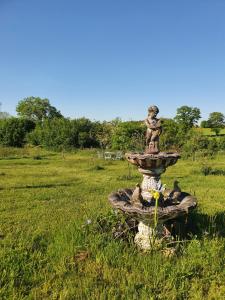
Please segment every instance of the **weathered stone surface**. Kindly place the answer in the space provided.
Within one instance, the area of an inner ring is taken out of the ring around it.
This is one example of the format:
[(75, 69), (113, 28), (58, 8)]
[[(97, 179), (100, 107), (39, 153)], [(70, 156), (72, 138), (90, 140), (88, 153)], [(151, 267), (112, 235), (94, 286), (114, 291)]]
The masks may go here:
[(161, 152), (157, 154), (150, 154), (130, 153), (126, 153), (125, 156), (126, 158), (130, 163), (139, 167), (139, 171), (144, 174), (155, 175), (160, 175), (164, 172), (165, 172), (167, 167), (170, 166), (174, 165), (180, 157), (180, 155), (176, 152), (172, 153), (170, 152)]
[[(179, 218), (186, 215), (197, 206), (197, 199), (187, 193), (182, 192), (178, 185), (177, 181), (174, 182), (174, 188), (171, 190), (165, 188), (165, 185), (162, 185), (160, 178), (161, 174), (165, 172), (167, 167), (174, 165), (181, 156), (176, 152), (159, 152), (159, 138), (162, 131), (161, 120), (156, 117), (159, 111), (158, 106), (151, 106), (148, 110), (148, 116), (145, 122), (147, 127), (146, 138), (146, 146), (145, 153), (127, 153), (125, 154), (127, 161), (138, 167), (138, 171), (143, 175), (143, 180), (141, 184), (136, 185), (136, 189), (123, 189), (113, 193), (109, 196), (109, 200), (112, 206), (120, 210), (128, 216), (140, 223), (138, 227), (139, 231), (135, 238), (136, 245), (145, 250), (150, 249), (153, 242), (157, 239), (158, 241), (162, 240), (160, 230), (156, 229), (155, 219), (157, 214), (157, 228), (163, 228), (165, 222)], [(157, 208), (155, 208), (156, 200), (157, 202)]]
[[(109, 195), (109, 200), (112, 206), (122, 211), (138, 221), (141, 221), (145, 223), (150, 225), (154, 223), (155, 207), (153, 202), (151, 206), (151, 204), (146, 202), (136, 206), (131, 204), (131, 198), (133, 193), (133, 189), (123, 189), (125, 190), (120, 190)], [(164, 223), (165, 221), (175, 219), (179, 217), (187, 215), (189, 212), (197, 206), (197, 199), (189, 194), (182, 191), (180, 199), (180, 203), (166, 206), (167, 205), (165, 202), (165, 206), (158, 206), (157, 211), (158, 222)]]
[(146, 149), (146, 153), (149, 153), (154, 154), (159, 152), (159, 136), (161, 135), (162, 129), (161, 124), (161, 120), (156, 117), (159, 112), (159, 110), (157, 106), (153, 105), (148, 108), (148, 116), (145, 121), (145, 125), (147, 126), (146, 137), (146, 145), (147, 145)]
[(138, 232), (135, 237), (134, 240), (138, 247), (143, 250), (146, 251), (153, 249), (159, 249), (162, 247), (162, 243), (165, 242), (170, 242), (172, 241), (172, 237), (170, 233), (163, 224), (160, 224), (154, 228), (144, 224), (143, 222), (139, 222), (138, 228)]

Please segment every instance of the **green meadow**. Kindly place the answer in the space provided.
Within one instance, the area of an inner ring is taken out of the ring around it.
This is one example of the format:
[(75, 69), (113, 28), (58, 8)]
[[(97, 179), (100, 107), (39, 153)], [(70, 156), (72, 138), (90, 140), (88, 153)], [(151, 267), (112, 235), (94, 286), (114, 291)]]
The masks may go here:
[[(195, 130), (201, 133), (206, 136), (216, 136), (215, 132), (212, 131), (211, 128), (198, 128)], [(225, 135), (225, 129), (223, 128), (222, 128), (219, 133), (220, 137), (222, 135)]]
[(204, 176), (200, 170), (205, 165), (225, 171), (225, 155), (217, 156), (213, 159), (181, 160), (174, 166), (167, 169), (161, 180), (171, 188), (175, 179), (179, 180), (182, 190), (196, 195), (198, 202), (198, 208), (189, 219), (189, 223), (193, 226), (194, 230), (186, 241), (177, 241), (178, 251), (174, 257), (165, 257), (161, 251), (146, 253), (138, 251), (131, 238), (125, 239), (115, 239), (112, 234), (113, 226), (120, 215), (113, 213), (107, 198), (111, 192), (124, 187), (132, 187), (142, 179), (134, 166), (129, 169), (126, 161), (106, 161), (98, 159), (96, 150), (86, 150), (68, 153), (58, 153), (36, 149), (17, 149), (1, 148), (0, 154), (0, 299), (82, 299), (139, 299), (215, 299), (225, 299), (225, 229), (225, 177), (221, 175)]

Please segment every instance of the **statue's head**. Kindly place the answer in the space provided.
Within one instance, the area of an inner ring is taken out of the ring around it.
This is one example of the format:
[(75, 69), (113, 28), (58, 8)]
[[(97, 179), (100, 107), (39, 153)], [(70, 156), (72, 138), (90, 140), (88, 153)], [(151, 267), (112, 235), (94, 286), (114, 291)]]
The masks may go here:
[(153, 105), (154, 106), (150, 106), (148, 109), (148, 114), (151, 115), (156, 116), (159, 112), (159, 110), (157, 106)]

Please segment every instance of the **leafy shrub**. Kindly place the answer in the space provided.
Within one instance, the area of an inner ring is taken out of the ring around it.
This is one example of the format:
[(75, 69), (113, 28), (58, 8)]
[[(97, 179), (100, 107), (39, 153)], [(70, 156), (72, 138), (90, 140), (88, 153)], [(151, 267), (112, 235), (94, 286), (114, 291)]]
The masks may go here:
[(41, 160), (42, 158), (42, 156), (40, 155), (34, 155), (33, 158), (35, 160)]
[(225, 150), (225, 137), (220, 137), (218, 140), (218, 149), (221, 150)]
[(212, 170), (213, 169), (209, 166), (204, 166), (206, 165), (202, 166), (200, 170), (203, 175), (206, 176), (211, 174)]
[(120, 150), (124, 150), (143, 151), (145, 138), (144, 139), (146, 129), (142, 122), (129, 121), (127, 122), (122, 122), (117, 125), (112, 135), (112, 148), (115, 149)]
[(184, 142), (184, 138), (182, 136), (182, 130), (180, 130), (180, 126), (172, 119), (163, 119), (162, 121), (163, 129), (162, 133), (160, 137), (160, 148), (166, 150), (170, 150), (174, 148), (180, 148), (183, 142)]
[(203, 135), (199, 132), (193, 131), (195, 130), (189, 130), (191, 131), (187, 134), (187, 138), (182, 148), (182, 156), (185, 158), (193, 157), (192, 158), (194, 161), (197, 153), (202, 153), (203, 158), (204, 157), (211, 157), (215, 154), (216, 154), (219, 149), (219, 147), (216, 139), (215, 138), (211, 139)]
[(37, 124), (35, 130), (28, 135), (28, 139), (31, 144), (35, 145), (39, 145), (43, 146), (47, 148), (51, 148), (60, 150), (67, 149), (75, 147), (75, 148), (94, 147), (98, 145), (98, 143), (95, 138), (94, 129), (94, 124), (89, 120), (84, 118), (72, 120), (63, 118), (56, 118), (51, 120), (45, 120), (44, 122)]
[(201, 172), (204, 176), (211, 175), (220, 175), (225, 176), (225, 170), (219, 169), (213, 169), (212, 167), (205, 165), (203, 165), (200, 170)]
[(25, 119), (21, 119), (13, 117), (12, 118), (4, 119), (5, 120), (0, 120), (0, 144), (6, 146), (17, 147), (21, 147), (25, 144), (26, 140), (26, 135), (35, 128), (35, 124), (33, 121)]

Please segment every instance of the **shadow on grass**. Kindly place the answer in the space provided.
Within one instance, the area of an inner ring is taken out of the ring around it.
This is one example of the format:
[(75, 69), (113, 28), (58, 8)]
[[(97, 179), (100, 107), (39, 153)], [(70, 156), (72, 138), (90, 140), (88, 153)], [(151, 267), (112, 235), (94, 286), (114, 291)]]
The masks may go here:
[[(224, 226), (225, 218), (225, 212), (219, 212), (212, 216), (195, 211), (194, 211), (187, 217), (181, 217), (174, 220), (170, 220), (164, 223), (164, 225), (169, 231), (174, 239), (172, 242), (167, 244), (168, 248), (169, 246), (176, 247), (176, 249), (182, 252), (182, 246), (193, 239), (203, 240), (206, 238), (212, 239), (216, 237), (222, 238), (225, 237), (225, 230)], [(129, 243), (133, 243), (134, 238), (138, 230), (138, 221), (129, 217), (124, 215), (119, 211), (109, 211), (108, 214), (100, 214), (92, 224), (92, 233), (100, 233), (107, 239), (111, 240), (112, 238), (122, 240)]]
[(18, 189), (32, 189), (49, 188), (62, 187), (66, 187), (73, 186), (74, 184), (74, 182), (70, 182), (72, 183), (66, 183), (52, 184), (32, 185), (18, 186), (6, 188), (0, 188), (1, 190)]
[(204, 136), (209, 137), (221, 137), (225, 136), (225, 134), (224, 133), (220, 133), (220, 134), (215, 135), (217, 134), (207, 134)]
[(125, 175), (118, 176), (116, 179), (116, 180), (121, 181), (125, 181), (129, 180), (138, 179), (140, 180), (140, 175), (136, 174), (138, 175), (129, 175), (123, 174)]
[(187, 239), (191, 238), (195, 236), (200, 239), (207, 236), (212, 238), (216, 236), (219, 237), (225, 237), (225, 226), (224, 228), (225, 220), (225, 212), (219, 212), (214, 215), (209, 215), (201, 213), (197, 211), (193, 211), (193, 212), (189, 214), (185, 219), (185, 217), (181, 217), (174, 220), (170, 220), (164, 223), (167, 228), (175, 238), (178, 237), (181, 239)]
[(225, 237), (225, 225), (224, 227), (225, 221), (225, 211), (219, 212), (213, 215), (209, 215), (201, 213), (197, 211), (191, 213), (188, 219), (187, 229), (189, 233), (190, 232), (191, 232), (201, 238), (201, 237), (206, 236), (212, 237), (214, 236)]

